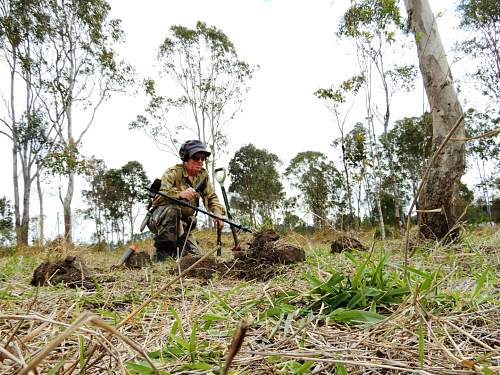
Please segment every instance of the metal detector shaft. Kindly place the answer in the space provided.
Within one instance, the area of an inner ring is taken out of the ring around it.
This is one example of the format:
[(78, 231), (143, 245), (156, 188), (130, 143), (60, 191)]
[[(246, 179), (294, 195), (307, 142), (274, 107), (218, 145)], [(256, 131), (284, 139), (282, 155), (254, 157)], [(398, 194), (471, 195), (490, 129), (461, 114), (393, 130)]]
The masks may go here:
[(234, 222), (218, 215), (214, 214), (195, 206), (190, 204), (185, 201), (172, 197), (159, 191), (155, 193), (170, 200), (171, 201), (183, 206), (190, 208), (194, 210), (205, 214), (211, 217), (224, 222), (230, 225), (231, 227), (235, 227), (246, 232), (252, 233), (251, 229), (245, 227), (240, 224)]

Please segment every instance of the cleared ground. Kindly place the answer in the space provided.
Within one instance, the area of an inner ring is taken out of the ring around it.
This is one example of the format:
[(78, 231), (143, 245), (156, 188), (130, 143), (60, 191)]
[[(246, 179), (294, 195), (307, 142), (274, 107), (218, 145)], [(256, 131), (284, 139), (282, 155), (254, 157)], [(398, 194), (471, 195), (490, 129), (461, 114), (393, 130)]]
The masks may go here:
[[(401, 239), (374, 242), (369, 233), (359, 236), (367, 251), (355, 250), (332, 254), (329, 246), (339, 233), (324, 232), (313, 235), (288, 234), (279, 241), (304, 249), (307, 257), (304, 263), (273, 266), (272, 277), (266, 281), (242, 280), (223, 272), (212, 273), (210, 277), (186, 277), (174, 282), (179, 273), (175, 260), (138, 269), (110, 269), (120, 258), (125, 248), (99, 251), (84, 247), (69, 249), (55, 242), (43, 250), (29, 249), (0, 257), (0, 372), (14, 375), (35, 367), (39, 373), (78, 374), (84, 366), (86, 374), (148, 374), (158, 372), (164, 374), (220, 374), (226, 362), (233, 332), (242, 321), (248, 325), (241, 348), (230, 366), (229, 374), (398, 374), (403, 373), (436, 374), (498, 373), (500, 369), (500, 299), (498, 276), (500, 260), (500, 228), (467, 229), (460, 244), (449, 245), (431, 244), (421, 245), (410, 260), (406, 275)], [(35, 287), (30, 284), (34, 269), (45, 260), (63, 259), (67, 255), (77, 256), (92, 272), (96, 289), (70, 288), (62, 285)], [(215, 233), (204, 233), (197, 235), (204, 249), (209, 251), (215, 248)], [(222, 260), (231, 268), (231, 237), (225, 234)], [(141, 250), (152, 252), (151, 241), (138, 244)]]

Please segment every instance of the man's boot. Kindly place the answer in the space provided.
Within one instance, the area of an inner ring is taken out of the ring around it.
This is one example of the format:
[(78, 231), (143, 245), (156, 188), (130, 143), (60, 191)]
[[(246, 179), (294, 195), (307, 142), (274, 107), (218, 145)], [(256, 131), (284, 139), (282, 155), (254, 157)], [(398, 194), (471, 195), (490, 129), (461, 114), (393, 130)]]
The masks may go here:
[(174, 241), (168, 241), (155, 238), (154, 245), (156, 249), (156, 253), (154, 259), (157, 262), (161, 262), (167, 260), (168, 257), (176, 257), (177, 255), (177, 249), (176, 242)]

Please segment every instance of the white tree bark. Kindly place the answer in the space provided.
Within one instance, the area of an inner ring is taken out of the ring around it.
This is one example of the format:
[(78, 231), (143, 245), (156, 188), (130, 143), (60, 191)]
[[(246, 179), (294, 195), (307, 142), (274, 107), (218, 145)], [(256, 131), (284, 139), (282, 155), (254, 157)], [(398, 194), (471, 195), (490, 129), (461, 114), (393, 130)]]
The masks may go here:
[[(433, 150), (437, 149), (451, 129), (462, 116), (463, 112), (454, 86), (449, 64), (439, 34), (435, 17), (430, 7), (428, 0), (404, 0), (416, 42), (420, 69), (428, 100), (431, 108), (433, 124)], [(450, 141), (445, 147), (433, 166), (428, 179), (419, 199), (419, 210), (441, 209), (441, 212), (431, 213), (423, 213), (419, 218), (420, 233), (427, 238), (443, 238), (447, 235), (453, 236), (459, 233), (456, 226), (457, 216), (453, 208), (453, 199), (465, 167), (465, 146), (463, 141)], [(453, 136), (464, 139), (464, 126), (463, 121)]]

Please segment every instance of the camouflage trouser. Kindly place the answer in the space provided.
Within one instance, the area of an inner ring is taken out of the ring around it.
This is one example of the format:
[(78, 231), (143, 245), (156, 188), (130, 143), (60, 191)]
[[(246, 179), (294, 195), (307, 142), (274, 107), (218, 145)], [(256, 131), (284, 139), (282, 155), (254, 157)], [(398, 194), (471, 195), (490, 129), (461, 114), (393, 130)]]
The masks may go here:
[[(157, 259), (162, 260), (167, 256), (176, 256), (182, 252), (182, 255), (193, 254), (200, 255), (201, 251), (195, 237), (192, 232), (195, 226), (196, 218), (192, 216), (185, 219), (182, 217), (180, 207), (173, 205), (163, 205), (155, 208), (149, 221), (148, 226), (151, 232), (155, 234), (154, 240), (157, 253)], [(189, 234), (186, 240), (186, 235), (189, 230)], [(188, 229), (191, 225), (191, 230)]]

